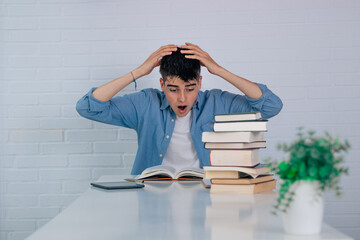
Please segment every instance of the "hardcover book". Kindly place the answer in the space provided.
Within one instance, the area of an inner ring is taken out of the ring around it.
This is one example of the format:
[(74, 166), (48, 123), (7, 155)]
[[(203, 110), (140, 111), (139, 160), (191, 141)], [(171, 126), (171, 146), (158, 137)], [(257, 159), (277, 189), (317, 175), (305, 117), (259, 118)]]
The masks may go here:
[(236, 150), (232, 149), (228, 150), (224, 150), (220, 149), (221, 150), (211, 150), (210, 153), (209, 157), (211, 166), (236, 166), (251, 167), (256, 165), (259, 164), (259, 150), (257, 149), (246, 149)]
[(237, 178), (232, 179), (220, 178), (214, 178), (210, 180), (211, 184), (216, 184), (237, 185), (237, 184), (246, 185), (258, 183), (270, 181), (274, 179), (273, 176), (274, 175), (261, 175), (256, 178), (249, 177)]
[(223, 132), (242, 131), (267, 131), (267, 120), (257, 120), (253, 121), (249, 121), (229, 122), (215, 122), (213, 127), (215, 132)]
[(259, 112), (246, 112), (242, 113), (226, 114), (221, 114), (215, 115), (214, 119), (215, 119), (216, 122), (227, 122), (240, 121), (253, 120), (257, 120), (261, 119), (261, 113)]
[(260, 141), (258, 142), (243, 143), (233, 142), (209, 142), (205, 143), (205, 148), (210, 149), (246, 149), (261, 148), (265, 148), (266, 146), (266, 142), (264, 141)]
[(219, 142), (229, 143), (233, 142), (234, 143), (246, 143), (253, 142), (264, 141), (264, 136), (265, 136), (264, 132), (203, 132), (202, 137), (202, 141), (204, 142), (208, 142), (221, 143)]
[(240, 178), (248, 175), (254, 178), (259, 177), (257, 176), (262, 175), (270, 173), (270, 171), (264, 164), (260, 164), (254, 167), (233, 167), (225, 166), (227, 167), (213, 166), (204, 166), (205, 176), (205, 178)]
[(215, 184), (211, 185), (210, 192), (211, 193), (218, 193), (247, 194), (254, 194), (263, 192), (275, 189), (276, 187), (276, 180), (272, 180), (270, 181), (246, 185), (221, 185)]

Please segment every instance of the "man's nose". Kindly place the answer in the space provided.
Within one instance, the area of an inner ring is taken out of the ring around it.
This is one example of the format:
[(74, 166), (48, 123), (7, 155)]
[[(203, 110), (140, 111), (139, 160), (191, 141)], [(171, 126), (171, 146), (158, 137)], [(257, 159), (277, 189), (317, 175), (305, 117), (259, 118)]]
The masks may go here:
[(180, 91), (178, 95), (178, 101), (180, 102), (184, 102), (186, 98), (185, 93), (184, 91)]

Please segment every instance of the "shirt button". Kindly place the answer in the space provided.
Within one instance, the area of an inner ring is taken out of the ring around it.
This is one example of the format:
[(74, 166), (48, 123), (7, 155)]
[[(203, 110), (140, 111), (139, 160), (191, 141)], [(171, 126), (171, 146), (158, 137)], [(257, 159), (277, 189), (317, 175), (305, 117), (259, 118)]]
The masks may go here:
[(166, 138), (169, 139), (169, 135), (167, 135)]
[(174, 119), (171, 119), (171, 122), (174, 122)]
[(159, 156), (162, 157), (164, 155), (160, 154)]

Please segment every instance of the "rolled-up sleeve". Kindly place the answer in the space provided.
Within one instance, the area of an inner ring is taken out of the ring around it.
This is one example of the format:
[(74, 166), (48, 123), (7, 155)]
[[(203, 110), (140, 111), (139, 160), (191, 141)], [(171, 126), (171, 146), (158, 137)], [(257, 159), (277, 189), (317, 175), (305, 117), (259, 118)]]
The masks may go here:
[(281, 99), (270, 90), (268, 89), (266, 85), (261, 84), (257, 83), (257, 84), (260, 88), (262, 92), (262, 96), (258, 99), (253, 99), (247, 96), (245, 96), (246, 99), (249, 103), (252, 109), (259, 111), (260, 111), (263, 119), (268, 119), (278, 114), (281, 110), (283, 106)]
[(262, 95), (260, 98), (256, 99), (251, 98), (245, 95), (240, 95), (227, 92), (222, 92), (221, 99), (225, 106), (229, 106), (228, 111), (229, 113), (252, 112), (259, 111), (261, 114), (263, 119), (268, 119), (276, 115), (282, 110), (283, 104), (280, 98), (267, 88), (267, 86), (262, 84), (256, 83), (262, 91)]

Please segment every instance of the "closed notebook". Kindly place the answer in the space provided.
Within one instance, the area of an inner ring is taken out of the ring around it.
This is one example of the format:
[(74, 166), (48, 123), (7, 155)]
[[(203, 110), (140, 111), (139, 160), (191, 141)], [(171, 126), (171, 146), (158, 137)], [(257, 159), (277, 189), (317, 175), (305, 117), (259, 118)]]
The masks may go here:
[(220, 142), (229, 143), (246, 143), (253, 142), (264, 141), (264, 136), (265, 136), (264, 132), (203, 132), (202, 137), (202, 141), (208, 143), (206, 142), (222, 143)]
[(273, 180), (269, 181), (260, 183), (245, 185), (223, 185), (217, 184), (211, 185), (210, 192), (211, 193), (213, 194), (218, 193), (241, 194), (254, 194), (272, 190), (276, 188), (276, 180)]
[(221, 149), (217, 150), (211, 150), (209, 155), (210, 163), (211, 166), (240, 166), (251, 167), (256, 165), (259, 164), (259, 149), (254, 149), (232, 150), (234, 149), (226, 150)]

